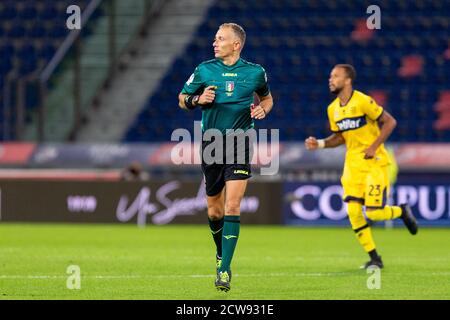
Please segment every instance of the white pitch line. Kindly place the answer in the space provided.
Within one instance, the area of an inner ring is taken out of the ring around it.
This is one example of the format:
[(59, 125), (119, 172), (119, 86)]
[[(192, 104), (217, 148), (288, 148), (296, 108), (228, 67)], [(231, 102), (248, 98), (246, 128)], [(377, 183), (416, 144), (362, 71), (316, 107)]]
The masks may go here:
[[(85, 276), (81, 275), (81, 278), (88, 279), (102, 279), (106, 280), (111, 279), (149, 279), (153, 278), (157, 279), (176, 278), (212, 278), (216, 275), (206, 274), (195, 274), (193, 275), (129, 275), (131, 276), (123, 275), (103, 275)], [(252, 274), (233, 274), (233, 276), (240, 277), (262, 277), (260, 276), (269, 277), (330, 277), (362, 274), (363, 273), (358, 271), (356, 272), (347, 272), (325, 273), (274, 273)], [(7, 279), (5, 280), (14, 279), (67, 279), (67, 276), (55, 275), (0, 275), (0, 279)], [(410, 275), (441, 276), (450, 276), (450, 272), (430, 272), (432, 273), (424, 272), (388, 272), (389, 275), (397, 274)]]
[[(81, 278), (90, 279), (134, 279), (157, 278), (208, 278), (215, 277), (215, 275), (207, 274), (195, 274), (193, 275), (137, 275), (131, 276), (109, 275), (105, 275), (85, 276), (81, 275)], [(265, 273), (263, 274), (233, 274), (233, 276), (240, 277), (259, 277), (264, 276), (275, 277), (298, 276), (313, 276), (311, 277), (330, 276), (353, 274), (351, 273)], [(52, 275), (0, 275), (0, 279), (66, 279), (68, 276)]]

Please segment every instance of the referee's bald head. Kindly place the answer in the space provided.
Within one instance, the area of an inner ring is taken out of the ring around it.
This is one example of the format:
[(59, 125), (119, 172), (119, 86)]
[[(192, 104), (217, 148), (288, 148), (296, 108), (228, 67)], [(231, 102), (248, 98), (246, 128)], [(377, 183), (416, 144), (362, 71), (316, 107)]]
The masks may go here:
[(230, 28), (237, 37), (239, 40), (241, 44), (241, 49), (243, 48), (246, 40), (246, 33), (242, 26), (239, 25), (235, 23), (224, 23), (218, 28)]

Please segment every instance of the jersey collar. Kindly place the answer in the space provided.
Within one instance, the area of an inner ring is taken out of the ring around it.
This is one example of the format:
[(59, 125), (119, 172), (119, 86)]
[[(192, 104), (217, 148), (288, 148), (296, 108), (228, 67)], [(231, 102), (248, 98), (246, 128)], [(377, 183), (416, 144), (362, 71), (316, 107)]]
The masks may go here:
[(230, 68), (236, 67), (241, 61), (241, 58), (240, 58), (232, 65), (225, 65), (221, 59), (217, 58), (216, 59), (218, 62), (219, 60), (219, 63), (225, 67)]
[(338, 97), (339, 105), (340, 107), (344, 107), (348, 105), (352, 98), (355, 90), (352, 90), (351, 96), (350, 97), (345, 105), (342, 105), (340, 100)]

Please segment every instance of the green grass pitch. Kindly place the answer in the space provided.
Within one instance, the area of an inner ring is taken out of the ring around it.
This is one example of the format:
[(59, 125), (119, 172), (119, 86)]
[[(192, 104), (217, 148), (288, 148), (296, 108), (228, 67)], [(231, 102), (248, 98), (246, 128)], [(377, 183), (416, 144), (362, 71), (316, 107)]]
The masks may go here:
[[(349, 228), (313, 228), (270, 226), (242, 226), (239, 240), (232, 266), (233, 276), (231, 291), (227, 293), (219, 292), (214, 288), (215, 268), (214, 245), (207, 225), (199, 226), (149, 226), (143, 229), (132, 225), (80, 225), (4, 224), (0, 225), (0, 299), (162, 299), (166, 300), (215, 299), (403, 299), (450, 299), (450, 229), (421, 229), (416, 237), (410, 236), (406, 230), (401, 228), (390, 230), (375, 227), (373, 232), (377, 247), (384, 260), (385, 266), (381, 273), (381, 288), (369, 290), (367, 286), (368, 279), (371, 275), (358, 267), (368, 259)], [(81, 288), (77, 290), (67, 289), (66, 282), (68, 277), (67, 270), (69, 265), (79, 265), (81, 272)]]

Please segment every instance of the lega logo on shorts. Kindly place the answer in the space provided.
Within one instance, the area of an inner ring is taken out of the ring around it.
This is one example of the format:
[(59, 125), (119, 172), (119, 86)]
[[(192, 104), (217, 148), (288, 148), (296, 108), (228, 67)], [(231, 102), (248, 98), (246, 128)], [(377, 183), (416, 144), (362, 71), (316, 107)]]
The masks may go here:
[(241, 174), (248, 175), (249, 174), (248, 171), (242, 170), (234, 170), (234, 174)]
[(336, 124), (339, 128), (340, 131), (343, 131), (356, 129), (361, 127), (365, 125), (366, 123), (365, 117), (363, 115), (362, 117), (354, 118), (350, 118), (344, 119), (336, 123)]

